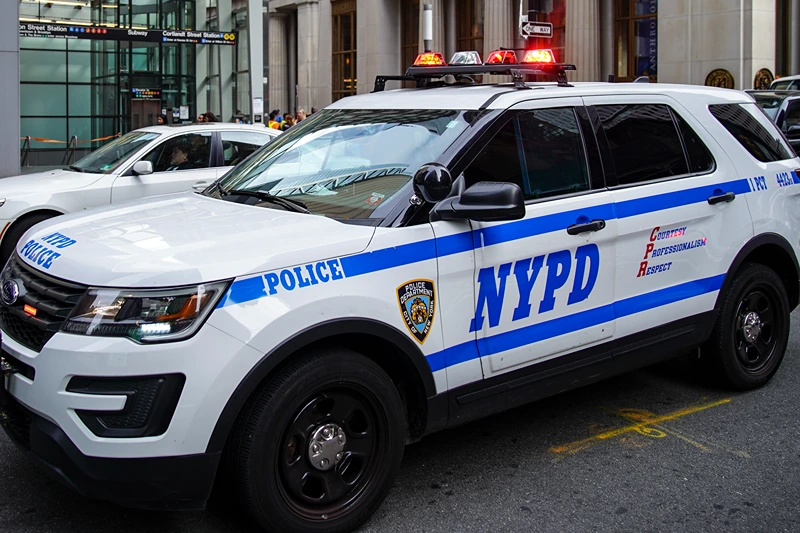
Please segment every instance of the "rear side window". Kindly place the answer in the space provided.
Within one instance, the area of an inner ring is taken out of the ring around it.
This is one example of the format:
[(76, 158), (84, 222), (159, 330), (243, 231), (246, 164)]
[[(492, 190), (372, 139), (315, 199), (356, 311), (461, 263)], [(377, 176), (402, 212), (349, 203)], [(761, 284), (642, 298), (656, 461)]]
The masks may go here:
[(684, 144), (689, 163), (689, 168), (691, 173), (702, 173), (711, 171), (715, 165), (713, 157), (704, 143), (689, 125), (678, 113), (674, 113)]
[(526, 199), (538, 199), (562, 195), (591, 189), (584, 147), (574, 110), (569, 107), (526, 111), (509, 120), (495, 136), (490, 140), (464, 173), (467, 187), (481, 181), (515, 182), (523, 191)]
[(710, 112), (753, 157), (762, 162), (771, 162), (789, 159), (793, 157), (775, 127), (757, 106), (753, 104), (715, 104), (709, 106)]
[(603, 105), (595, 107), (603, 126), (610, 147), (619, 185), (630, 184), (679, 175), (688, 174), (687, 162), (678, 132), (667, 105), (646, 104), (644, 105)]

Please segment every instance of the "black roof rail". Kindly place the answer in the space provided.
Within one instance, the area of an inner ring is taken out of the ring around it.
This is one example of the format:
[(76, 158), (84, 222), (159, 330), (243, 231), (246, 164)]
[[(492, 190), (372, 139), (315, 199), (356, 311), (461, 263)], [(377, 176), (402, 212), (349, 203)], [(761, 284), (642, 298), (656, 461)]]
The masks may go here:
[(555, 75), (558, 86), (565, 87), (571, 87), (566, 77), (566, 71), (577, 71), (575, 65), (554, 63), (533, 63), (515, 64), (505, 63), (503, 64), (464, 65), (436, 66), (413, 66), (408, 68), (404, 76), (394, 76), (388, 75), (376, 77), (373, 92), (379, 92), (384, 90), (386, 81), (392, 80), (399, 81), (414, 81), (418, 87), (427, 86), (430, 80), (441, 78), (447, 75), (452, 75), (456, 78), (487, 74), (492, 75), (510, 75), (516, 89), (526, 89), (524, 75)]

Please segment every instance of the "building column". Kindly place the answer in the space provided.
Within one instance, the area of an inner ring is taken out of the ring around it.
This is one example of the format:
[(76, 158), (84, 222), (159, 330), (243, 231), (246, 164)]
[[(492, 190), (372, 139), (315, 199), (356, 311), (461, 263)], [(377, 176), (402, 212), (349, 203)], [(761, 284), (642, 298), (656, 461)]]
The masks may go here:
[(790, 17), (791, 17), (789, 41), (789, 52), (790, 54), (788, 63), (790, 67), (789, 75), (795, 75), (800, 74), (800, 0), (791, 0), (790, 5)]
[(601, 81), (600, 62), (600, 10), (597, 0), (572, 0), (566, 4), (565, 54), (567, 63), (576, 64), (577, 71), (571, 74), (571, 79), (575, 81)]
[(288, 105), (284, 108), (280, 108), (280, 112), (295, 114), (298, 108), (297, 95), (297, 82), (298, 78), (297, 67), (298, 63), (297, 44), (297, 12), (289, 13), (285, 23), (286, 31), (286, 48), (287, 82), (287, 99)]
[[(234, 78), (233, 80), (234, 60), (234, 46), (222, 46), (219, 52), (220, 86), (221, 103), (220, 114), (220, 120), (230, 120), (234, 113), (233, 104)], [(232, 4), (231, 0), (218, 0), (218, 5), (217, 9), (219, 26), (219, 32), (231, 31), (234, 27), (232, 8)]]
[[(514, 22), (513, 4), (512, 0), (485, 0), (484, 8), (484, 48), (482, 56), (485, 60), (491, 52), (500, 48), (508, 48), (513, 46), (514, 42)], [(508, 81), (507, 76), (487, 76), (484, 76), (484, 83), (494, 83)]]
[(19, 21), (19, 2), (7, 2), (0, 3), (0, 72), (4, 72), (0, 79), (0, 113), (4, 118), (4, 126), (0, 130), (0, 177), (18, 175), (20, 171), (20, 116)]
[(269, 16), (269, 55), (270, 75), (268, 81), (268, 105), (266, 109), (267, 113), (274, 109), (288, 110), (288, 93), (286, 35), (286, 23), (287, 15), (283, 13), (271, 12)]
[(616, 75), (615, 53), (614, 48), (614, 25), (615, 21), (614, 10), (614, 0), (600, 0), (600, 26), (601, 30), (600, 37), (600, 48), (601, 52), (600, 71), (600, 81), (606, 81), (609, 75)]
[(310, 111), (311, 107), (318, 104), (314, 100), (315, 87), (317, 86), (317, 77), (319, 42), (319, 5), (318, 0), (308, 0), (297, 4), (297, 80), (299, 101), (297, 105), (305, 110), (307, 115)]
[(249, 58), (250, 62), (249, 69), (249, 77), (250, 118), (252, 123), (257, 124), (263, 123), (264, 113), (255, 113), (253, 106), (253, 101), (258, 98), (263, 102), (264, 94), (263, 73), (264, 69), (263, 42), (263, 9), (262, 0), (248, 0), (247, 13)]
[(400, 36), (400, 26), (398, 22), (398, 6), (396, 0), (357, 0), (357, 7), (357, 69), (357, 94), (369, 93), (373, 90), (376, 75), (396, 74), (401, 71)]

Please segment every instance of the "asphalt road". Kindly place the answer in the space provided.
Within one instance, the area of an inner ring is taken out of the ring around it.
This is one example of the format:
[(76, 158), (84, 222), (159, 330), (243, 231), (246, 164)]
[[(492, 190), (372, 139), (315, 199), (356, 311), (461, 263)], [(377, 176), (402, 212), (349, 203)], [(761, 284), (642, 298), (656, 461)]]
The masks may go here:
[[(633, 531), (722, 531), (763, 532), (800, 531), (800, 312), (795, 312), (789, 350), (780, 371), (766, 387), (750, 393), (732, 393), (707, 387), (683, 362), (671, 363), (620, 377), (435, 435), (407, 448), (398, 482), (381, 508), (362, 530), (370, 532)], [(169, 532), (217, 533), (256, 532), (246, 519), (215, 501), (206, 512), (160, 513), (134, 511), (80, 497), (42, 475), (0, 432), (0, 531), (20, 533)]]

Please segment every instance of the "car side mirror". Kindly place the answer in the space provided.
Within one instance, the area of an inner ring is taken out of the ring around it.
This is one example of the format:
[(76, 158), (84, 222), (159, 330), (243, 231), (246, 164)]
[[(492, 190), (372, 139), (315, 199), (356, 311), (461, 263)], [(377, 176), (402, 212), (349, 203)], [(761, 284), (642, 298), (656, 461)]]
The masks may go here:
[(430, 163), (421, 166), (415, 174), (413, 180), (413, 185), (415, 193), (429, 203), (436, 203), (446, 198), (452, 189), (453, 181), (451, 174), (445, 166), (438, 163)]
[(460, 197), (453, 197), (439, 203), (433, 211), (443, 220), (456, 220), (467, 219), (486, 222), (495, 221), (517, 220), (525, 217), (525, 205), (522, 191), (517, 184), (503, 182), (478, 182), (465, 190)]
[(153, 173), (153, 164), (149, 161), (137, 161), (133, 166), (132, 170), (135, 175), (148, 175)]

